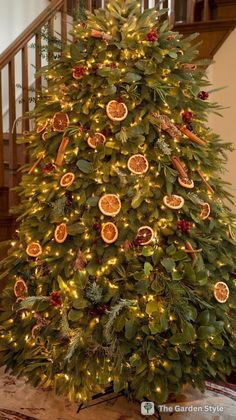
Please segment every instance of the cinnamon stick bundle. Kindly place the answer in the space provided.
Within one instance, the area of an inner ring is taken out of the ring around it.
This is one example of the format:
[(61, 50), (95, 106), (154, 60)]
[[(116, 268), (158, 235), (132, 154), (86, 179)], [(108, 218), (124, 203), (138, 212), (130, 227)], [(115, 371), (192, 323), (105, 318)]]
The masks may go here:
[(59, 147), (55, 163), (57, 164), (55, 165), (61, 166), (63, 162), (66, 148), (69, 142), (69, 138), (67, 137), (63, 137)]
[(180, 126), (178, 127), (180, 131), (184, 134), (191, 140), (197, 144), (202, 146), (206, 146), (206, 142), (205, 141), (201, 139), (191, 131), (189, 130), (184, 126)]
[(181, 178), (185, 179), (188, 178), (187, 170), (186, 170), (185, 166), (180, 160), (177, 156), (172, 156), (171, 159), (172, 164), (174, 167), (178, 172)]

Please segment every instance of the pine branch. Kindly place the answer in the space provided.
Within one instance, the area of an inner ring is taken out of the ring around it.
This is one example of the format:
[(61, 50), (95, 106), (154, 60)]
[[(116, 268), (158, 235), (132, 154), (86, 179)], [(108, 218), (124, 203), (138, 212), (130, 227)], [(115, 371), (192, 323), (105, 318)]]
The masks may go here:
[(169, 146), (164, 140), (160, 138), (161, 139), (158, 139), (155, 145), (155, 147), (159, 147), (165, 155), (170, 156), (172, 152), (172, 150)]
[(95, 282), (91, 283), (90, 283), (86, 291), (86, 295), (89, 300), (95, 304), (101, 302), (103, 295), (103, 291), (101, 287)]
[(117, 317), (123, 309), (128, 307), (134, 305), (134, 301), (129, 300), (121, 299), (112, 309), (111, 311), (107, 311), (108, 317), (108, 321), (104, 329), (104, 334), (105, 338), (108, 343), (112, 341), (112, 328), (115, 321)]
[(50, 297), (40, 296), (32, 296), (28, 297), (22, 301), (21, 301), (19, 306), (19, 310), (24, 309), (31, 309), (35, 303), (40, 303), (44, 301), (50, 301)]
[(64, 307), (62, 313), (61, 326), (62, 336), (65, 337), (69, 336), (71, 334), (71, 330), (68, 322), (67, 312), (65, 308)]
[(68, 348), (67, 355), (66, 353), (65, 359), (66, 361), (70, 361), (74, 353), (79, 346), (80, 345), (81, 331), (79, 330), (75, 330), (74, 335)]

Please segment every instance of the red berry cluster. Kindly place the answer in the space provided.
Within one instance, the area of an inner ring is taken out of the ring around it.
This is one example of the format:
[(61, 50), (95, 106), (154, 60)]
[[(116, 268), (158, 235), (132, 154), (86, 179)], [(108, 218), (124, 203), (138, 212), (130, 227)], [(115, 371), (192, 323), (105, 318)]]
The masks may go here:
[(58, 307), (62, 305), (62, 299), (59, 291), (55, 291), (51, 293), (50, 297), (50, 301), (51, 305), (56, 306), (54, 307)]
[(181, 220), (177, 222), (177, 228), (180, 232), (185, 233), (189, 233), (191, 229), (191, 223), (189, 221), (183, 220)]
[(69, 207), (72, 206), (73, 202), (73, 195), (71, 191), (66, 191), (65, 194), (66, 200), (65, 205)]
[(90, 316), (95, 317), (93, 316), (102, 315), (107, 311), (108, 308), (106, 304), (100, 303), (98, 304), (94, 307), (94, 308), (89, 311)]
[(44, 173), (48, 173), (48, 174), (52, 172), (54, 170), (55, 166), (55, 165), (51, 163), (48, 163), (44, 165), (42, 169)]
[(73, 77), (78, 78), (82, 77), (86, 72), (87, 71), (86, 67), (82, 66), (77, 66), (79, 67), (75, 67), (73, 70)]
[(192, 122), (193, 116), (192, 112), (188, 111), (184, 111), (182, 114), (182, 119), (185, 123), (189, 123), (190, 124)]
[(158, 39), (158, 35), (157, 30), (156, 28), (152, 28), (146, 36), (146, 38), (145, 39), (150, 42), (154, 42)]
[(200, 98), (202, 100), (207, 100), (209, 96), (209, 93), (205, 91), (200, 91), (198, 94), (198, 98)]
[(93, 228), (93, 229), (99, 233), (101, 232), (101, 224), (99, 223), (94, 223)]

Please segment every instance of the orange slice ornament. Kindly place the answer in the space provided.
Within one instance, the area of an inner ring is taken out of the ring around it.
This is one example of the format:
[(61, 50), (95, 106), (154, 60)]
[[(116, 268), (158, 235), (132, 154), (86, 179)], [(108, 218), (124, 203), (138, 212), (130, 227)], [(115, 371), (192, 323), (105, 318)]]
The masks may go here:
[(135, 154), (129, 158), (127, 165), (128, 169), (133, 173), (138, 175), (143, 174), (147, 172), (149, 168), (149, 164), (145, 156), (144, 156), (140, 154)]
[(98, 203), (99, 208), (101, 212), (105, 215), (114, 217), (120, 212), (121, 208), (121, 202), (118, 196), (114, 194), (104, 194), (100, 199)]
[(26, 249), (26, 253), (30, 256), (33, 257), (37, 257), (41, 255), (42, 253), (42, 249), (41, 245), (37, 242), (33, 242), (29, 244)]
[(127, 116), (128, 114), (128, 110), (126, 105), (124, 104), (126, 103), (115, 101), (117, 100), (113, 100), (109, 102), (106, 107), (106, 111), (109, 118), (113, 121), (120, 121), (124, 120)]
[(114, 243), (117, 240), (118, 236), (118, 230), (115, 224), (111, 222), (107, 222), (102, 225), (101, 234), (101, 236), (104, 242), (108, 244)]
[(229, 296), (229, 289), (226, 283), (219, 281), (221, 282), (217, 282), (214, 286), (214, 296), (216, 300), (220, 303), (224, 303), (228, 300)]
[(106, 141), (106, 137), (101, 133), (96, 133), (93, 137), (89, 136), (87, 141), (89, 146), (94, 149), (96, 149), (97, 146), (104, 143)]
[(209, 203), (206, 202), (202, 204), (201, 208), (201, 212), (199, 217), (203, 220), (207, 219), (209, 217), (211, 210)]
[(53, 117), (53, 121), (52, 123), (54, 131), (62, 132), (68, 127), (69, 123), (69, 118), (67, 114), (63, 112), (56, 112)]
[(63, 187), (69, 187), (74, 181), (75, 177), (74, 173), (70, 172), (69, 172), (65, 174), (61, 177), (60, 184)]
[(14, 287), (14, 293), (17, 298), (22, 298), (28, 291), (27, 285), (23, 279), (19, 277), (16, 281)]
[(194, 181), (192, 180), (187, 179), (189, 178), (184, 178), (178, 177), (178, 181), (181, 186), (185, 188), (191, 189), (194, 188)]
[(136, 238), (136, 242), (137, 241), (139, 245), (147, 245), (152, 242), (154, 238), (154, 234), (153, 229), (149, 226), (143, 226), (139, 228), (138, 231)]
[(67, 227), (65, 223), (61, 223), (61, 224), (57, 226), (54, 233), (54, 237), (57, 243), (63, 243), (66, 239), (68, 234), (67, 231)]
[(175, 210), (182, 208), (185, 202), (184, 198), (178, 195), (166, 195), (165, 197), (164, 195), (163, 201), (166, 207), (170, 208), (171, 209), (177, 209)]
[(48, 124), (48, 121), (47, 121), (43, 123), (38, 123), (36, 127), (36, 133), (38, 134), (44, 131), (46, 128)]

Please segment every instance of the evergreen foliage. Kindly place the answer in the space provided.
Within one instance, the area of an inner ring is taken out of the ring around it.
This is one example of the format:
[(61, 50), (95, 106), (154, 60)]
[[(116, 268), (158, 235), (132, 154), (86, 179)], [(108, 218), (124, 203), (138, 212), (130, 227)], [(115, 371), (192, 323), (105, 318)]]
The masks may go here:
[[(21, 197), (18, 236), (2, 266), (2, 277), (8, 277), (8, 284), (2, 296), (4, 311), (0, 316), (0, 364), (5, 366), (15, 375), (26, 376), (33, 385), (53, 386), (57, 392), (76, 400), (86, 401), (112, 381), (116, 391), (125, 389), (138, 399), (148, 398), (159, 403), (166, 401), (170, 393), (177, 394), (186, 382), (203, 390), (205, 378), (225, 380), (236, 364), (235, 220), (224, 200), (232, 198), (219, 175), (231, 146), (208, 128), (207, 121), (210, 112), (219, 112), (218, 104), (198, 97), (199, 92), (209, 84), (205, 74), (205, 62), (197, 61), (197, 50), (190, 44), (195, 36), (186, 38), (169, 30), (167, 22), (163, 22), (160, 11), (154, 9), (142, 11), (136, 0), (112, 0), (104, 9), (86, 13), (87, 19), (74, 27), (75, 41), (42, 71), (48, 83), (33, 112), (37, 129), (20, 141), (27, 143), (33, 162), (22, 167), (22, 181), (18, 190)], [(121, 208), (116, 216), (103, 215), (97, 203), (104, 194), (114, 194), (120, 198)], [(126, 105), (129, 115), (122, 121), (113, 121), (106, 115), (107, 104), (113, 100)], [(127, 166), (128, 158), (139, 153), (147, 159), (149, 167), (143, 175), (131, 173)], [(119, 231), (116, 241), (109, 244), (102, 239), (101, 230), (105, 222), (113, 222)], [(193, 114), (188, 129), (206, 143), (197, 144), (181, 132), (185, 112)], [(229, 287), (229, 296), (225, 303), (218, 302), (214, 296), (215, 286), (220, 280)], [(164, 204), (163, 198), (174, 194), (183, 198), (185, 204), (179, 209), (172, 209)], [(149, 244), (143, 245), (137, 229), (149, 225), (154, 235)], [(178, 184), (179, 172), (187, 172), (188, 178), (194, 181), (194, 188), (190, 190)], [(69, 123), (64, 122), (64, 129), (58, 131), (55, 113), (67, 114)], [(106, 140), (93, 149), (87, 141), (101, 132)], [(34, 336), (31, 331), (35, 325), (35, 312), (48, 321), (41, 324)], [(61, 185), (62, 176), (67, 173), (74, 174), (74, 179), (68, 187)], [(210, 205), (210, 215), (204, 219), (200, 213), (205, 202)], [(29, 246), (36, 242), (37, 257), (29, 256)], [(59, 241), (54, 231), (57, 227), (64, 237)], [(177, 165), (173, 166), (172, 156), (177, 156)], [(187, 220), (192, 226), (183, 224)]]

